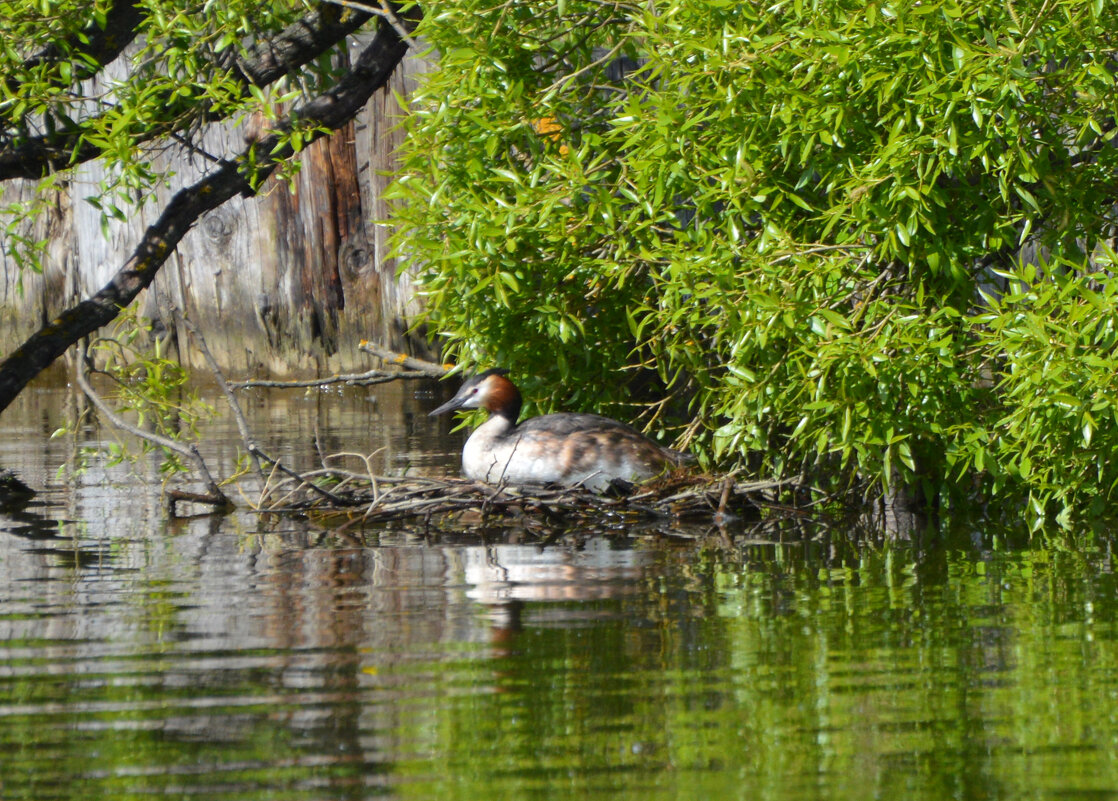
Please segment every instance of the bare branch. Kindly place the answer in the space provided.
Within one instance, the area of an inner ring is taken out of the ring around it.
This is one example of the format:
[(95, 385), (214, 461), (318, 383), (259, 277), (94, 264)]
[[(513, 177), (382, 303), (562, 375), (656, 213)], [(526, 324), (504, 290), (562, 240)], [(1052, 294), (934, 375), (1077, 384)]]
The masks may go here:
[(250, 429), (234, 393), (225, 379), (224, 375), (209, 349), (201, 332), (183, 315), (179, 309), (175, 307), (174, 314), (176, 324), (184, 326), (200, 350), (220, 388), (225, 396), (232, 412), (244, 445), (250, 457), (254, 470), (263, 485), (265, 480)]
[(377, 356), (387, 363), (396, 365), (405, 369), (415, 371), (434, 378), (442, 378), (450, 372), (447, 367), (391, 350), (381, 345), (364, 340), (360, 345), (360, 349)]
[(356, 385), (368, 385), (386, 383), (397, 380), (420, 379), (428, 379), (433, 376), (425, 372), (403, 371), (388, 371), (380, 369), (372, 369), (363, 373), (335, 375), (319, 379), (294, 380), (286, 381), (282, 380), (254, 379), (229, 383), (233, 389), (257, 388), (301, 388), (324, 387), (337, 384)]
[(354, 506), (358, 501), (337, 495), (315, 484), (298, 473), (283, 465), (279, 460), (272, 457), (254, 446), (250, 453), (271, 463), (275, 469), (296, 480), (300, 487), (305, 487), (315, 493), (342, 507)]

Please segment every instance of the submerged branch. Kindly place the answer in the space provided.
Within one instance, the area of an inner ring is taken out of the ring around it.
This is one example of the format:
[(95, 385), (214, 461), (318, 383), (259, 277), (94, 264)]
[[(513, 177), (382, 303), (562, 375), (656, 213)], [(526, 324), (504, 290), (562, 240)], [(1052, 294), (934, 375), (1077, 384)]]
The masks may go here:
[(140, 428), (129, 423), (114, 412), (110, 407), (91, 386), (86, 375), (87, 355), (84, 346), (79, 349), (75, 373), (75, 380), (78, 386), (98, 411), (103, 416), (115, 427), (138, 438), (178, 454), (192, 463), (201, 475), (207, 488), (207, 494), (190, 493), (177, 490), (168, 491), (168, 498), (172, 508), (176, 500), (186, 500), (207, 504), (223, 510), (232, 508), (234, 505), (222, 491), (212, 476), (204, 460), (194, 444), (186, 445), (180, 442)]
[(176, 323), (185, 327), (201, 351), (215, 379), (226, 398), (247, 451), (251, 460), (254, 471), (263, 484), (264, 480), (263, 473), (248, 423), (238, 402), (220, 367), (210, 351), (201, 331), (188, 320), (176, 307), (173, 311)]

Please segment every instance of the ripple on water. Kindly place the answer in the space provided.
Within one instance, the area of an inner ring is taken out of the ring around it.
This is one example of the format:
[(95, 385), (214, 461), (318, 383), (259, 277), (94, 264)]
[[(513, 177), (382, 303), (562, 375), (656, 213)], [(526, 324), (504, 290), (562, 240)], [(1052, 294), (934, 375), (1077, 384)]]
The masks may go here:
[[(1118, 781), (1113, 744), (1118, 741), (1118, 590), (1106, 542), (1079, 549), (1026, 541), (1007, 549), (979, 530), (956, 542), (887, 546), (799, 539), (793, 529), (786, 544), (736, 543), (700, 532), (561, 532), (545, 545), (523, 530), (517, 545), (495, 532), (471, 530), (434, 535), (422, 528), (336, 531), (294, 518), (264, 522), (250, 514), (172, 522), (164, 519), (153, 487), (98, 468), (35, 505), (0, 516), (0, 799), (167, 797), (325, 799), (375, 796), (502, 799), (551, 798), (987, 799), (1109, 797)], [(292, 463), (314, 463), (315, 428), (335, 447), (385, 447), (385, 470), (457, 461), (455, 442), (421, 427), (438, 396), (373, 404), (366, 395), (270, 398), (250, 411)], [(29, 475), (53, 476), (62, 452), (33, 439), (34, 425), (20, 434), (30, 445), (0, 437), (0, 457), (30, 465)], [(231, 427), (206, 452), (230, 468), (237, 438)]]

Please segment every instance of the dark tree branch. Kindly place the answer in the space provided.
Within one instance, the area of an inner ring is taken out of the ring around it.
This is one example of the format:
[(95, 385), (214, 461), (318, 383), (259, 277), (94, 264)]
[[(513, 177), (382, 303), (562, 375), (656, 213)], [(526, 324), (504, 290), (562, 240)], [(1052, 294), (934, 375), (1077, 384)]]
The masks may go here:
[(321, 8), (289, 26), (279, 34), (251, 47), (248, 56), (238, 58), (235, 65), (236, 72), (246, 85), (265, 86), (296, 70), (337, 44), (367, 22), (373, 15), (343, 10), (324, 2)]
[[(250, 85), (265, 86), (295, 71), (336, 45), (367, 22), (372, 16), (324, 3), (321, 9), (303, 18), (275, 36), (253, 45), (246, 56), (237, 57), (229, 70), (242, 83), (245, 95)], [(18, 178), (36, 180), (53, 171), (64, 169), (100, 157), (101, 149), (82, 140), (83, 127), (79, 125), (15, 141), (0, 149), (0, 181)], [(212, 120), (208, 106), (200, 106), (194, 114), (163, 126), (154, 125), (137, 142), (151, 141), (188, 127), (200, 117)], [(135, 37), (140, 17), (138, 13), (132, 18), (132, 27), (119, 32), (120, 39), (128, 41)], [(92, 54), (114, 59), (119, 51), (106, 48)]]
[[(103, 67), (116, 59), (126, 46), (136, 38), (143, 15), (139, 7), (139, 0), (119, 0), (106, 12), (104, 30), (92, 21), (83, 29), (84, 41), (71, 41), (66, 48), (54, 44), (50, 45), (23, 63), (24, 70), (30, 71), (42, 65), (64, 59), (70, 59), (75, 67), (73, 80), (85, 80), (93, 77), (97, 72), (89, 61)], [(10, 93), (15, 94), (19, 88), (6, 78)], [(89, 59), (74, 59), (78, 55), (82, 55)]]
[[(67, 310), (34, 334), (0, 365), (0, 412), (8, 406), (28, 382), (80, 339), (113, 320), (152, 280), (186, 233), (202, 215), (239, 194), (249, 196), (280, 162), (294, 155), (289, 145), (278, 149), (284, 133), (296, 125), (335, 130), (353, 118), (377, 89), (382, 88), (409, 48), (391, 26), (382, 21), (375, 36), (351, 68), (331, 90), (295, 110), (280, 130), (251, 144), (236, 161), (226, 161), (213, 173), (175, 194), (156, 222), (148, 228), (137, 248), (111, 281), (92, 297)], [(242, 173), (243, 164), (254, 164), (254, 183)]]

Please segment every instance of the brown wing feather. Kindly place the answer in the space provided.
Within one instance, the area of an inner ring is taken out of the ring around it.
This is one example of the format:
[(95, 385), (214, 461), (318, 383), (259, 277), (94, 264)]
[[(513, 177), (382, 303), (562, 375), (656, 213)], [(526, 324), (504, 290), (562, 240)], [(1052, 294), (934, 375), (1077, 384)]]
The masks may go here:
[[(692, 460), (692, 456), (662, 446), (642, 434), (627, 424), (604, 416), (584, 413), (558, 413), (527, 419), (516, 427), (518, 435), (532, 439), (536, 434), (566, 436), (576, 433), (591, 435), (582, 441), (587, 446), (594, 444), (597, 448), (589, 447), (584, 455), (580, 454), (578, 461), (600, 458), (621, 447), (636, 448), (643, 458), (652, 462), (664, 462), (679, 465)], [(568, 447), (580, 447), (573, 442)]]

